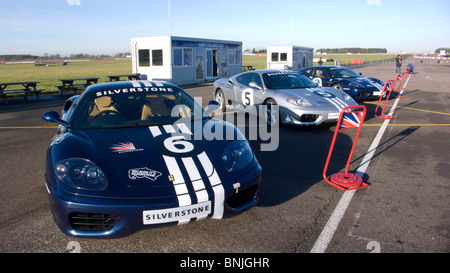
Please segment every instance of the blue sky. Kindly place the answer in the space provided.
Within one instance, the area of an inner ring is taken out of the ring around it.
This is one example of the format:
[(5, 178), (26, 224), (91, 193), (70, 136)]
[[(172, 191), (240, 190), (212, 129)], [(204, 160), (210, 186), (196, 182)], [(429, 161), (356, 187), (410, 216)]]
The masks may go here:
[[(316, 48), (367, 47), (385, 48), (390, 52), (404, 51), (421, 53), (433, 51), (439, 47), (450, 47), (450, 1), (446, 0), (340, 0), (305, 1), (301, 0), (171, 0), (171, 24), (170, 33), (174, 36), (179, 36), (243, 41), (243, 49), (264, 48), (270, 45), (287, 45), (306, 46)], [(63, 56), (80, 53), (95, 54), (112, 54), (130, 51), (131, 37), (162, 36), (169, 35), (169, 0), (0, 0), (0, 54), (59, 54)]]

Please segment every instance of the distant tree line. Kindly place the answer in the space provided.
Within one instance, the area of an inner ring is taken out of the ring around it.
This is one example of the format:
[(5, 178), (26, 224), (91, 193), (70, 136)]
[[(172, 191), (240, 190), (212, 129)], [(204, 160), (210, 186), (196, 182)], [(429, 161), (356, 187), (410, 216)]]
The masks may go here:
[(13, 61), (24, 61), (37, 60), (41, 57), (38, 56), (28, 55), (0, 55), (0, 61), (4, 62)]
[(450, 48), (447, 48), (444, 47), (436, 49), (434, 53), (438, 53), (438, 54), (442, 51), (440, 50), (445, 50), (446, 54), (449, 54), (450, 52)]
[(78, 59), (93, 59), (116, 58), (120, 58), (128, 56), (126, 55), (131, 55), (131, 53), (126, 52), (124, 53), (118, 53), (113, 56), (104, 54), (98, 55), (92, 55), (80, 53), (81, 54), (72, 54), (69, 56), (62, 56), (59, 54), (50, 54), (46, 53), (42, 56), (38, 56), (25, 54), (21, 55), (0, 55), (0, 62), (23, 61), (31, 61), (50, 60), (73, 59), (71, 60)]
[(254, 54), (265, 54), (267, 53), (267, 49), (258, 49), (258, 50), (254, 48), (253, 48), (251, 52)]
[(385, 48), (322, 48), (317, 50), (317, 52), (332, 54), (348, 54), (346, 53), (358, 54), (375, 53), (382, 54), (387, 53), (387, 49)]

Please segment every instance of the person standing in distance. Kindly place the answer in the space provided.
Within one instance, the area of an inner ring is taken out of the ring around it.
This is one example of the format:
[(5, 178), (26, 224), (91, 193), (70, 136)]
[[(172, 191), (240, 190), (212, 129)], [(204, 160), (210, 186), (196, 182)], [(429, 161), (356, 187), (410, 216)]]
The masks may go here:
[(398, 53), (396, 59), (395, 57), (396, 65), (396, 73), (401, 73), (402, 59), (400, 55)]

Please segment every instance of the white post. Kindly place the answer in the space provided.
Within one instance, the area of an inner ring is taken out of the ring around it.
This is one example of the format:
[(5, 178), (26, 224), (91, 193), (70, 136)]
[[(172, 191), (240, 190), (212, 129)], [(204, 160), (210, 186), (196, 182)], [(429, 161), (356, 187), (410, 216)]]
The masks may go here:
[(171, 5), (170, 0), (168, 0), (168, 4), (169, 18), (169, 36), (171, 36)]

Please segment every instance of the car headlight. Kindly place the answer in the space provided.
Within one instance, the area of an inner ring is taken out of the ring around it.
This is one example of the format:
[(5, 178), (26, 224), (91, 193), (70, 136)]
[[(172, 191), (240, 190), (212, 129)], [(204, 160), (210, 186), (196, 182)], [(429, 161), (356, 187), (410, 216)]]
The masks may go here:
[(351, 96), (347, 94), (343, 94), (342, 96), (345, 101), (350, 101), (351, 100)]
[(253, 159), (253, 154), (251, 149), (247, 141), (241, 140), (237, 140), (239, 141), (234, 141), (229, 143), (225, 148), (222, 155), (222, 159), (225, 169), (229, 171), (236, 171), (240, 170), (244, 168), (249, 164), (250, 164)]
[(80, 158), (72, 158), (59, 161), (55, 166), (55, 173), (59, 180), (63, 183), (67, 185), (78, 189), (93, 190), (101, 190), (105, 189), (107, 185), (107, 181), (105, 176), (101, 169), (89, 160)]
[(353, 82), (349, 82), (348, 85), (355, 88), (363, 88), (364, 86), (358, 83)]
[(308, 101), (304, 99), (294, 98), (289, 98), (288, 97), (287, 102), (297, 105), (304, 106), (312, 106), (312, 104)]

